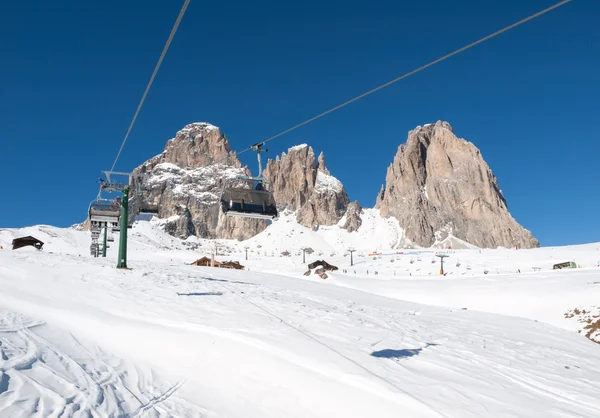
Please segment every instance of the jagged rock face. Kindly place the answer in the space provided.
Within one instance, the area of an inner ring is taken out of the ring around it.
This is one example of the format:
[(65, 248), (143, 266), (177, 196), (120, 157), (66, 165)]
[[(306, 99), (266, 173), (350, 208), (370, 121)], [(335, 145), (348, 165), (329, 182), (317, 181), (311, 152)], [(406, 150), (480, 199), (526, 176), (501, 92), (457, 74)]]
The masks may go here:
[(445, 122), (438, 121), (435, 125), (426, 125), (409, 132), (407, 143), (400, 146), (392, 164), (388, 168), (385, 188), (381, 190), (377, 202), (383, 217), (393, 216), (398, 219), (408, 238), (418, 245), (430, 246), (437, 240), (442, 240), (450, 234), (477, 246), (493, 248), (498, 246), (509, 247), (519, 246), (527, 248), (540, 246), (538, 242), (529, 231), (520, 226), (510, 214), (495, 177), (479, 151), (473, 144), (455, 136), (451, 126)]
[[(177, 133), (176, 137), (168, 141), (163, 153), (147, 161), (136, 169), (134, 173), (142, 173), (146, 175), (144, 185), (149, 191), (148, 201), (159, 205), (159, 218), (168, 218), (164, 229), (175, 237), (186, 238), (191, 235), (208, 238), (245, 239), (252, 237), (266, 228), (266, 221), (260, 220), (224, 216), (219, 208), (220, 194), (227, 180), (235, 179), (238, 175), (251, 174), (241, 164), (235, 155), (231, 154), (229, 144), (226, 138), (217, 127), (206, 123), (194, 123), (187, 126)], [(133, 200), (132, 207), (133, 212), (137, 203)]]
[(374, 209), (379, 209), (384, 198), (385, 194), (385, 185), (382, 185), (380, 191), (377, 196), (375, 205)]
[(268, 160), (265, 171), (263, 173), (265, 180), (269, 183), (274, 195), (279, 210), (287, 209), (295, 211), (301, 208), (307, 201), (313, 190), (317, 174), (317, 162), (312, 148), (304, 144), (289, 149), (287, 154), (283, 153), (274, 160)]
[(288, 149), (288, 154), (284, 153), (273, 160), (269, 160), (264, 173), (265, 180), (270, 183), (279, 210), (289, 209), (297, 212), (297, 219), (300, 224), (315, 229), (322, 225), (335, 225), (343, 216), (350, 201), (341, 183), (331, 175), (325, 164), (324, 156), (321, 152), (317, 163), (313, 149), (305, 144)]
[(201, 122), (187, 125), (181, 130), (177, 132), (176, 137), (168, 141), (165, 148), (165, 151), (161, 154), (162, 162), (168, 162), (183, 168), (196, 168), (209, 166), (215, 162), (219, 162), (236, 167), (241, 167), (239, 160), (232, 154), (228, 140), (219, 128), (210, 124)]
[(346, 212), (346, 219), (343, 228), (349, 232), (353, 232), (358, 230), (361, 226), (362, 222), (361, 216), (362, 208), (358, 201), (352, 201), (348, 206)]
[[(236, 156), (231, 153), (228, 141), (218, 128), (206, 123), (194, 123), (185, 127), (172, 139), (168, 141), (164, 152), (141, 165), (134, 172), (146, 174), (144, 185), (149, 191), (148, 201), (159, 205), (159, 217), (167, 220), (164, 224), (165, 230), (176, 237), (185, 238), (192, 235), (209, 238), (248, 239), (265, 229), (267, 222), (263, 220), (225, 217), (219, 209), (219, 195), (225, 183), (241, 174), (250, 175), (249, 169), (243, 168)], [(341, 183), (326, 168), (323, 153), (316, 159), (313, 149), (305, 144), (292, 148), (274, 161), (269, 160), (264, 175), (274, 194), (279, 210), (289, 209), (297, 212), (297, 219), (303, 225), (317, 229), (321, 225), (332, 225), (338, 222), (344, 214), (349, 201)], [(137, 202), (132, 201), (133, 212)]]
[(322, 151), (319, 155), (318, 160), (318, 170), (324, 173), (324, 174), (331, 175), (331, 174), (327, 168), (325, 162), (324, 154)]

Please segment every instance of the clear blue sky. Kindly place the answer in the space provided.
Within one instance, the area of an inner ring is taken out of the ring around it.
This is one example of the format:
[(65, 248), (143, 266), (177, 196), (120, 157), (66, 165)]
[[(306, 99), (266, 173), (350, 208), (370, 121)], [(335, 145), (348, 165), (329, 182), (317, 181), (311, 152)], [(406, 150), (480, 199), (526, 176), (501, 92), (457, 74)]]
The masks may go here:
[[(268, 144), (271, 156), (304, 141), (325, 154), (328, 167), (344, 184), (351, 199), (371, 207), (399, 144), (405, 142), (408, 131), (418, 125), (442, 119), (451, 122), (457, 135), (475, 143), (498, 178), (512, 215), (546, 246), (600, 241), (598, 178), (600, 95), (600, 1), (577, 0), (563, 7), (381, 91)], [(205, 120), (223, 128), (234, 149), (241, 149), (554, 3), (550, 0), (442, 0), (398, 1), (209, 2), (192, 0), (116, 168), (126, 172), (163, 150), (165, 142), (187, 123)], [(107, 0), (101, 2), (32, 0), (27, 2), (0, 1), (0, 176), (4, 184), (0, 207), (0, 228), (46, 223), (65, 227), (85, 219), (88, 203), (95, 197), (100, 170), (109, 169), (183, 1)], [(255, 170), (253, 158), (243, 160)]]

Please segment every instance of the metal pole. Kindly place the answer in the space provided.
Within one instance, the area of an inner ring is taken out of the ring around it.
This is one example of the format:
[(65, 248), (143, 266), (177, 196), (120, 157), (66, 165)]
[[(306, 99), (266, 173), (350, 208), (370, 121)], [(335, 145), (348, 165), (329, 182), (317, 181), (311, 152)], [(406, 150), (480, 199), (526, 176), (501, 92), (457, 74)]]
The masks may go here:
[(442, 254), (437, 254), (436, 256), (440, 257), (441, 265), (440, 271), (440, 275), (442, 275), (444, 274), (443, 265), (443, 261), (445, 257), (448, 257), (448, 255)]
[(108, 223), (105, 223), (104, 233), (103, 238), (103, 246), (102, 257), (106, 257), (107, 249), (106, 250), (107, 244), (107, 235)]
[(129, 189), (125, 187), (122, 191), (121, 213), (120, 228), (119, 253), (117, 268), (127, 268), (127, 239), (128, 217), (128, 203)]
[(349, 250), (349, 251), (351, 255), (351, 266), (353, 266), (353, 252), (356, 250)]
[(245, 248), (245, 259), (247, 262), (248, 258), (248, 248)]
[(303, 248), (302, 251), (303, 249), (303, 264), (305, 264), (305, 255), (306, 249)]
[(261, 178), (262, 176), (262, 165), (261, 156), (261, 152), (260, 148), (257, 149), (258, 159), (259, 170), (258, 177)]

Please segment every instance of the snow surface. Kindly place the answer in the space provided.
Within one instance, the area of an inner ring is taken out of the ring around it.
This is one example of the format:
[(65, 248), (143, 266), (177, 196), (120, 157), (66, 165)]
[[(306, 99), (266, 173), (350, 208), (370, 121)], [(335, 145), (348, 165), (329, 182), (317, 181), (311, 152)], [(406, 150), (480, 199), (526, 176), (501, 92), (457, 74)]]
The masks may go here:
[[(488, 416), (593, 417), (600, 408), (600, 346), (577, 332), (584, 324), (564, 313), (597, 305), (600, 295), (600, 244), (527, 250), (446, 250), (445, 276), (440, 276), (434, 249), (391, 249), (400, 229), (381, 237), (388, 225), (373, 212), (366, 211), (360, 231), (350, 234), (335, 225), (315, 232), (292, 224), (290, 215), (285, 215), (261, 234), (246, 242), (193, 238), (183, 241), (165, 234), (155, 222), (137, 222), (129, 233), (129, 270), (115, 270), (118, 232), (106, 258), (89, 258), (89, 232), (43, 226), (0, 230), (0, 351), (0, 416), (22, 416), (309, 417), (477, 417)], [(306, 263), (323, 258), (341, 268), (323, 280), (314, 275), (306, 277), (299, 246), (307, 244), (317, 251), (306, 255)], [(211, 252), (217, 244), (219, 260), (238, 259), (247, 269), (240, 271), (189, 266), (190, 262)], [(9, 251), (14, 236), (33, 235), (45, 242), (44, 251), (27, 248)], [(354, 253), (354, 267), (337, 240), (341, 238), (364, 249)], [(553, 263), (575, 259), (581, 269), (552, 271)], [(287, 258), (279, 255), (285, 248), (293, 254)], [(245, 260), (244, 247), (249, 247), (249, 260)], [(375, 249), (381, 255), (366, 255)]]
[(293, 146), (288, 149), (288, 154), (290, 151), (294, 151), (303, 149), (309, 146), (305, 143), (302, 144), (298, 144), (300, 145)]
[(351, 233), (341, 227), (345, 224), (345, 217), (335, 226), (320, 226), (318, 232), (297, 223), (295, 214), (289, 213), (281, 213), (279, 219), (275, 220), (266, 230), (244, 242), (246, 246), (267, 248), (279, 255), (283, 251), (295, 252), (304, 247), (309, 247), (320, 253), (328, 254), (337, 253), (342, 254), (350, 247), (369, 253), (384, 248), (394, 248), (404, 240), (404, 232), (395, 218), (383, 219), (378, 213), (378, 209), (364, 209), (362, 216), (362, 224), (357, 232)]
[(343, 190), (343, 185), (338, 179), (333, 176), (326, 174), (318, 170), (315, 184), (314, 189), (319, 192), (328, 191), (332, 191), (340, 194)]
[(219, 179), (230, 180), (244, 174), (244, 169), (217, 164), (214, 164), (209, 166), (191, 169), (185, 169), (171, 163), (161, 163), (156, 165), (148, 177), (146, 183), (151, 188), (158, 187), (162, 187), (165, 182), (170, 186), (175, 197), (182, 198), (194, 197), (200, 202), (206, 204), (210, 204), (214, 203), (218, 200), (220, 191), (217, 183)]
[(196, 123), (189, 124), (179, 131), (179, 133), (186, 133), (190, 131), (195, 128), (201, 128), (208, 131), (219, 130), (219, 128), (218, 127), (207, 122), (194, 122)]

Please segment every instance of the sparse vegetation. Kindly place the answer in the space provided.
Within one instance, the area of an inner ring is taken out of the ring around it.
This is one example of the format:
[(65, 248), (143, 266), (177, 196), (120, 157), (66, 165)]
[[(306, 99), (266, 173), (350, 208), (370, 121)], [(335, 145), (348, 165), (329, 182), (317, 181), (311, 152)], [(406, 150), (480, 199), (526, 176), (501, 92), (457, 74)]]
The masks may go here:
[[(600, 308), (593, 306), (587, 310), (576, 308), (570, 311), (568, 311), (563, 315), (568, 319), (576, 318), (578, 322), (586, 325), (577, 332), (584, 333), (585, 336), (592, 341), (600, 344)], [(597, 313), (593, 315), (594, 309)]]

